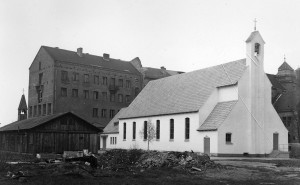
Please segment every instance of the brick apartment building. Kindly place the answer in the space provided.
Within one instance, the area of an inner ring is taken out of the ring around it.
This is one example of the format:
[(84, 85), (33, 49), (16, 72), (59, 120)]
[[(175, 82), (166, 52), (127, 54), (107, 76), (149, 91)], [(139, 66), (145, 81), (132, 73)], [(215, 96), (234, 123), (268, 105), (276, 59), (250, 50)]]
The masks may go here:
[(300, 116), (299, 118), (300, 112), (300, 69), (295, 70), (284, 60), (283, 64), (278, 68), (278, 73), (275, 75), (268, 74), (268, 76), (273, 85), (272, 90), (272, 101), (273, 105), (289, 132), (288, 137), (288, 143), (300, 143)]
[(104, 128), (107, 124), (122, 107), (127, 107), (140, 91), (143, 86), (143, 75), (129, 62), (111, 58), (107, 53), (100, 57), (83, 52), (82, 48), (78, 48), (76, 52), (45, 46), (41, 46), (29, 69), (28, 114), (28, 118), (44, 116), (45, 115), (61, 113), (71, 111), (77, 114), (98, 127)]

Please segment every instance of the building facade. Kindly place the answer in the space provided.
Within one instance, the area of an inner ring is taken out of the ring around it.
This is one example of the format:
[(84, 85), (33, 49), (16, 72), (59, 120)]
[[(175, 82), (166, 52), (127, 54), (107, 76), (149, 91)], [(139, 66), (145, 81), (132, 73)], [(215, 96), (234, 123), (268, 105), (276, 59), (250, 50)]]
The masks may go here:
[(129, 62), (110, 58), (109, 54), (104, 54), (101, 57), (82, 52), (82, 48), (78, 48), (76, 52), (44, 46), (41, 46), (29, 69), (28, 117), (31, 118), (71, 111), (84, 118), (84, 119), (100, 128), (104, 128), (107, 124), (121, 108), (128, 106), (141, 90), (143, 86), (143, 78), (140, 72)]
[[(283, 63), (278, 69), (278, 73), (275, 75), (269, 75), (273, 80), (278, 82), (273, 83), (272, 94), (273, 99), (272, 99), (274, 107), (281, 118), (284, 124), (289, 131), (288, 138), (289, 143), (300, 143), (300, 124), (299, 120), (300, 106), (300, 69), (295, 70), (287, 63), (285, 58)], [(282, 86), (282, 88), (279, 87)]]

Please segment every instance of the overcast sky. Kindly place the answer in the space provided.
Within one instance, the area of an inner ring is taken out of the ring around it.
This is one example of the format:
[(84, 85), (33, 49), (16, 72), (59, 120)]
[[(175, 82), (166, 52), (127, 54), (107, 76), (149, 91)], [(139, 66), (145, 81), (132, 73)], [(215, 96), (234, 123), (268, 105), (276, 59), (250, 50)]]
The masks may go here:
[(235, 0), (109, 0), (86, 1), (80, 0), (50, 0), (46, 1), (36, 0), (0, 0), (0, 64), (0, 120), (1, 126), (17, 120), (17, 110), (24, 87), (26, 99), (28, 101), (28, 90), (29, 68), (41, 45), (61, 48), (74, 51), (79, 47), (83, 47), (83, 52), (98, 55), (109, 53), (112, 58), (130, 60), (136, 57), (140, 58), (143, 66), (152, 67), (159, 67), (164, 66), (168, 69), (187, 72), (239, 59), (245, 58), (245, 41), (254, 29), (253, 19), (257, 19), (257, 27), (265, 41), (265, 72), (276, 74), (278, 68), (283, 62), (283, 56), (286, 55), (287, 61), (294, 69), (300, 67), (300, 0), (251, 0), (247, 1)]

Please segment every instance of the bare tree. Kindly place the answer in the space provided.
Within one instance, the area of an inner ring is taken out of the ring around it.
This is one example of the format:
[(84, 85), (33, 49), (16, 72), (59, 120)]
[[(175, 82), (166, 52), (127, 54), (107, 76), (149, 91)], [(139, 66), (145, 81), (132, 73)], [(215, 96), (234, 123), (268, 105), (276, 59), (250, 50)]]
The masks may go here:
[(140, 132), (140, 134), (141, 138), (147, 141), (148, 147), (148, 151), (149, 149), (149, 145), (156, 137), (156, 132), (155, 127), (150, 118), (149, 120), (144, 122), (143, 128)]

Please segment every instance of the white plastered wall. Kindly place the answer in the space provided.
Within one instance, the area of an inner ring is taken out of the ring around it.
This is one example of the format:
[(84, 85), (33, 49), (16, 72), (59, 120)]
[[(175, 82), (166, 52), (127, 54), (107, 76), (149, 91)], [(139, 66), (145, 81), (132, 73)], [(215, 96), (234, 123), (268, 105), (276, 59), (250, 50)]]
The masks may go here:
[[(103, 149), (103, 141), (104, 143), (103, 137), (106, 137), (106, 149), (112, 149), (117, 148), (117, 145), (120, 140), (119, 138), (119, 134), (115, 133), (111, 134), (101, 134), (100, 137), (100, 149)], [(116, 137), (116, 144), (111, 144), (110, 140), (112, 139), (109, 139), (113, 137)]]

